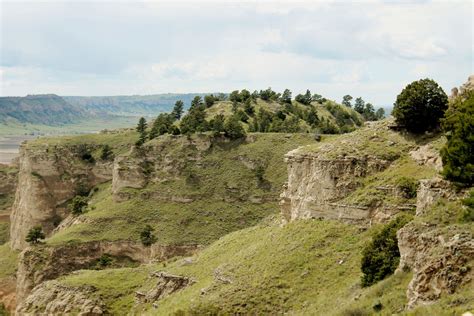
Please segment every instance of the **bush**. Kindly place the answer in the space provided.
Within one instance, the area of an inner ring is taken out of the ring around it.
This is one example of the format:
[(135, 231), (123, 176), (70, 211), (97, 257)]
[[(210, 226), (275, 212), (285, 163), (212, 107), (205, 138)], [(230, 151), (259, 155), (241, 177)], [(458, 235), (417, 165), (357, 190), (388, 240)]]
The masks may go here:
[(441, 87), (434, 81), (430, 79), (424, 79), (413, 82), (405, 87), (397, 97), (392, 114), (395, 118), (398, 125), (414, 133), (421, 133), (435, 129), (439, 126), (440, 120), (443, 116), (447, 108), (448, 102), (447, 96)]
[(140, 239), (143, 245), (148, 246), (150, 246), (156, 242), (156, 238), (153, 233), (154, 229), (149, 225), (146, 225), (142, 232), (140, 234)]
[(113, 261), (112, 257), (108, 254), (102, 254), (102, 255), (98, 260), (97, 262), (100, 267), (103, 268), (107, 267), (107, 266), (111, 265), (112, 261)]
[(419, 184), (416, 180), (412, 178), (411, 178), (404, 177), (400, 178), (397, 184), (397, 186), (399, 190), (402, 194), (404, 198), (410, 199), (416, 197)]
[(450, 108), (446, 113), (446, 116), (442, 123), (445, 132), (447, 137), (447, 142), (441, 151), (441, 155), (443, 163), (443, 174), (446, 179), (460, 183), (470, 185), (474, 184), (474, 93), (472, 93), (465, 99), (458, 99)]
[(79, 196), (75, 196), (69, 204), (69, 208), (74, 215), (79, 215), (83, 213), (87, 207), (88, 205), (88, 199), (87, 197), (78, 195)]
[(393, 274), (399, 263), (400, 255), (398, 247), (398, 242), (396, 234), (398, 230), (411, 220), (408, 216), (399, 216), (393, 220), (380, 231), (373, 235), (372, 240), (362, 252), (361, 269), (363, 273), (361, 281), (363, 287), (369, 286), (379, 281), (392, 274)]
[(229, 117), (226, 121), (224, 125), (224, 129), (225, 135), (231, 139), (237, 139), (245, 137), (246, 135), (245, 131), (243, 127), (239, 121), (238, 117), (234, 115), (234, 116)]
[(28, 233), (25, 239), (26, 241), (27, 242), (31, 244), (36, 244), (40, 243), (41, 240), (45, 238), (45, 234), (43, 233), (42, 228), (41, 226), (36, 226), (32, 228), (31, 228)]
[(111, 147), (107, 144), (103, 145), (102, 147), (100, 156), (101, 160), (106, 161), (112, 159), (113, 159), (114, 155), (112, 149), (111, 151)]
[(465, 210), (463, 212), (461, 216), (461, 221), (464, 222), (473, 222), (474, 220), (474, 190), (471, 190), (468, 197), (462, 200), (462, 204), (465, 206)]
[(80, 144), (77, 149), (77, 153), (81, 160), (82, 160), (89, 163), (94, 163), (95, 161), (94, 157), (93, 157), (89, 148), (84, 144)]

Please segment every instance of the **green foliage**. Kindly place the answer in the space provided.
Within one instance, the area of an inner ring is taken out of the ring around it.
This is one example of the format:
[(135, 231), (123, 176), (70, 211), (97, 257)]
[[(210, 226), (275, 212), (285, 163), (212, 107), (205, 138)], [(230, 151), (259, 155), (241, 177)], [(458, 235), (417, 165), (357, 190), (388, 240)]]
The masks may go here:
[(189, 112), (185, 115), (181, 121), (180, 126), (181, 132), (184, 134), (191, 134), (197, 132), (203, 132), (208, 130), (208, 124), (206, 120), (206, 116), (205, 107), (201, 105), (195, 106), (190, 108)]
[(172, 111), (171, 114), (176, 120), (179, 120), (181, 117), (183, 112), (184, 106), (184, 105), (183, 101), (180, 100), (176, 101), (176, 102)]
[(468, 197), (462, 200), (462, 204), (464, 205), (465, 209), (462, 214), (461, 217), (461, 221), (464, 222), (473, 222), (474, 220), (474, 190), (471, 190)]
[(41, 240), (45, 238), (45, 236), (42, 230), (42, 227), (40, 226), (35, 226), (29, 230), (27, 235), (25, 239), (26, 241), (27, 242), (31, 244), (36, 244), (40, 243)]
[(434, 130), (439, 127), (440, 120), (443, 116), (448, 106), (448, 100), (447, 96), (441, 87), (434, 81), (430, 79), (422, 79), (413, 82), (406, 86), (397, 97), (392, 114), (395, 118), (398, 125), (413, 133), (421, 133), (428, 131)]
[(68, 206), (72, 214), (77, 215), (84, 213), (87, 207), (89, 200), (86, 196), (76, 195), (71, 201)]
[(136, 129), (139, 134), (139, 138), (135, 144), (135, 145), (139, 146), (143, 145), (146, 141), (147, 137), (147, 130), (146, 132), (147, 127), (147, 123), (144, 117), (141, 117), (137, 125)]
[(78, 195), (79, 196), (75, 196), (71, 201), (68, 206), (71, 212), (75, 215), (79, 215), (85, 212), (86, 208), (87, 208), (89, 199), (87, 197)]
[(243, 111), (242, 110), (238, 110), (235, 114), (235, 115), (239, 121), (246, 123), (248, 122), (249, 118), (247, 114)]
[(107, 144), (104, 144), (101, 149), (101, 151), (100, 156), (101, 160), (105, 161), (110, 160), (114, 158), (114, 154), (111, 147)]
[(158, 115), (158, 116), (153, 123), (153, 126), (150, 132), (149, 138), (152, 139), (156, 138), (158, 136), (162, 135), (166, 133), (170, 133), (170, 135), (173, 131), (173, 126), (174, 118), (172, 114), (162, 113)]
[(157, 240), (153, 233), (154, 229), (149, 225), (146, 225), (144, 229), (141, 231), (140, 235), (140, 239), (143, 245), (148, 246), (150, 246), (156, 242)]
[(204, 98), (204, 102), (207, 108), (211, 107), (215, 103), (216, 99), (212, 94), (210, 95), (206, 95)]
[(203, 101), (201, 96), (195, 96), (191, 102), (190, 110), (188, 111), (194, 110), (194, 109), (199, 107), (203, 105)]
[(237, 139), (245, 137), (246, 135), (245, 131), (242, 125), (239, 121), (239, 117), (236, 115), (230, 117), (225, 121), (224, 128), (225, 135), (231, 139)]
[(100, 268), (104, 268), (111, 265), (113, 260), (112, 256), (106, 253), (103, 253), (100, 258), (97, 260), (97, 264)]
[(362, 253), (361, 268), (363, 275), (361, 281), (364, 287), (369, 286), (385, 278), (393, 273), (399, 264), (400, 255), (398, 247), (398, 242), (396, 232), (412, 219), (407, 216), (402, 215), (393, 220), (382, 228), (382, 230), (374, 234), (371, 241), (364, 249)]
[(265, 101), (276, 100), (279, 98), (279, 94), (278, 94), (269, 87), (268, 89), (264, 90), (260, 90), (260, 91), (259, 95), (261, 99)]
[(262, 182), (264, 180), (265, 168), (264, 166), (260, 165), (259, 165), (254, 169), (255, 175), (256, 177), (259, 182)]
[(403, 197), (408, 199), (415, 198), (417, 194), (417, 190), (419, 185), (418, 181), (412, 178), (405, 177), (401, 177), (398, 181), (397, 186), (401, 193), (402, 193)]
[(380, 108), (376, 111), (375, 116), (377, 120), (379, 120), (383, 119), (385, 116), (385, 110), (382, 108)]
[(284, 103), (291, 104), (292, 97), (292, 93), (289, 89), (285, 89), (282, 95), (281, 100)]
[(346, 96), (343, 96), (342, 104), (350, 108), (351, 107), (352, 107), (351, 101), (353, 98), (353, 97), (349, 95), (344, 95)]
[(95, 160), (89, 147), (85, 144), (81, 144), (77, 146), (76, 151), (77, 154), (81, 160), (90, 163), (94, 163), (95, 161)]
[(209, 125), (211, 130), (214, 131), (215, 134), (219, 134), (223, 132), (224, 132), (224, 126), (225, 118), (223, 114), (218, 114), (210, 121)]
[(355, 101), (354, 110), (361, 114), (365, 113), (364, 112), (365, 105), (365, 101), (360, 97), (359, 97), (355, 99)]
[(306, 105), (310, 105), (312, 100), (312, 96), (310, 90), (307, 90), (305, 94), (299, 94), (295, 97), (295, 101), (296, 101), (302, 104)]
[(244, 112), (249, 116), (253, 116), (255, 112), (255, 109), (253, 105), (252, 107), (251, 100), (250, 98), (246, 100), (244, 104)]
[(9, 239), (9, 230), (10, 226), (8, 222), (0, 222), (0, 245), (2, 245), (8, 241)]
[(141, 134), (145, 132), (146, 132), (147, 124), (146, 119), (143, 117), (141, 117), (138, 122), (136, 129), (137, 132)]
[(306, 118), (306, 122), (313, 128), (317, 126), (319, 122), (319, 117), (318, 117), (316, 109), (313, 107), (311, 107), (307, 114)]
[(470, 185), (474, 184), (474, 93), (472, 93), (465, 99), (459, 98), (450, 108), (447, 112), (442, 124), (447, 137), (447, 142), (441, 151), (441, 155), (443, 162), (443, 174), (446, 179), (460, 183)]

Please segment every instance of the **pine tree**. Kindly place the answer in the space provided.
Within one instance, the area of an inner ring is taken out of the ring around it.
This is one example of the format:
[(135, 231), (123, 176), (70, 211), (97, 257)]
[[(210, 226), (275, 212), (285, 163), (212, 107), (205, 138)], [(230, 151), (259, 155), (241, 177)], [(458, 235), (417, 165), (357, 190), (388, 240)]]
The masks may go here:
[(45, 238), (45, 234), (43, 233), (42, 228), (41, 226), (36, 226), (32, 228), (31, 228), (28, 233), (25, 240), (29, 243), (32, 244), (38, 244), (40, 241), (41, 240)]
[(179, 100), (175, 103), (173, 110), (171, 114), (176, 120), (178, 120), (181, 118), (183, 111), (184, 105), (183, 101)]

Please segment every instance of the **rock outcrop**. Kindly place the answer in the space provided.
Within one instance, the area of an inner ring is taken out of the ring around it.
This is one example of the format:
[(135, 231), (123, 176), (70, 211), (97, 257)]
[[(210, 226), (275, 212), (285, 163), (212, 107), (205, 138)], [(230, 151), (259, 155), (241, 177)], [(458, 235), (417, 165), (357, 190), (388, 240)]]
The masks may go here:
[[(44, 145), (31, 148), (26, 143), (20, 147), (18, 186), (11, 215), (11, 227), (10, 232), (12, 248), (18, 250), (24, 249), (27, 245), (25, 241), (25, 237), (31, 228), (38, 225), (42, 226), (44, 232), (48, 234), (52, 232), (57, 224), (68, 215), (67, 202), (82, 190), (88, 190), (98, 184), (111, 180), (112, 176), (112, 162), (97, 162), (91, 163), (81, 159), (79, 146), (50, 146)], [(90, 150), (96, 149), (92, 147)]]
[(26, 248), (20, 255), (17, 276), (17, 298), (19, 302), (23, 301), (29, 294), (33, 288), (46, 281), (51, 280), (80, 269), (88, 269), (97, 267), (98, 261), (101, 256), (105, 254), (109, 255), (114, 261), (116, 266), (126, 265), (132, 263), (149, 263), (153, 261), (162, 261), (177, 256), (192, 255), (200, 249), (200, 246), (184, 245), (186, 246), (167, 246), (155, 244), (150, 247), (146, 247), (139, 243), (124, 241), (111, 242), (105, 241), (97, 241), (73, 245), (69, 245), (54, 247), (42, 246)]
[(454, 228), (445, 232), (441, 229), (434, 228), (429, 225), (423, 225), (412, 223), (399, 230), (397, 234), (399, 248), (401, 256), (399, 270), (412, 269), (413, 277), (409, 284), (407, 292), (408, 302), (408, 308), (412, 308), (419, 304), (428, 304), (438, 299), (443, 294), (452, 294), (458, 286), (472, 280), (474, 274), (471, 267), (474, 260), (474, 241), (472, 233)]
[(136, 292), (136, 299), (138, 303), (154, 303), (159, 300), (163, 299), (170, 295), (195, 283), (196, 280), (183, 276), (174, 275), (161, 271), (151, 274), (158, 279), (157, 284), (152, 289), (145, 293), (140, 292)]
[(345, 197), (359, 186), (359, 180), (369, 175), (384, 170), (391, 162), (375, 157), (352, 157), (348, 156), (332, 159), (328, 159), (312, 153), (301, 153), (298, 149), (287, 154), (286, 159), (288, 166), (288, 182), (281, 195), (282, 199), (280, 203), (283, 216), (287, 222), (298, 219), (319, 218), (339, 219), (349, 221), (365, 221), (370, 219), (370, 212), (368, 208), (344, 205), (339, 205), (335, 202)]
[(108, 314), (106, 306), (100, 299), (94, 296), (96, 290), (93, 286), (73, 287), (68, 287), (56, 281), (51, 281), (42, 284), (35, 289), (34, 294), (30, 296), (17, 307), (16, 311), (17, 315), (72, 315), (91, 316)]
[(130, 188), (135, 189), (143, 188), (150, 183), (159, 183), (169, 180), (173, 180), (180, 176), (185, 168), (187, 162), (191, 161), (195, 162), (200, 160), (202, 156), (212, 145), (212, 138), (206, 135), (193, 137), (181, 136), (169, 136), (161, 136), (159, 139), (140, 148), (134, 147), (131, 152), (120, 156), (115, 159), (113, 170), (113, 175), (112, 190), (114, 195), (114, 199), (118, 201), (125, 200), (129, 197), (124, 189)]
[(17, 171), (13, 169), (10, 170), (7, 166), (0, 164), (0, 197), (10, 195), (14, 193), (16, 189), (17, 183)]
[(462, 284), (473, 281), (474, 273), (471, 266), (474, 262), (474, 237), (470, 229), (459, 225), (452, 224), (446, 227), (426, 222), (419, 219), (429, 214), (433, 206), (442, 199), (453, 201), (462, 197), (464, 192), (455, 190), (450, 182), (439, 178), (420, 180), (417, 196), (416, 220), (402, 228), (397, 233), (400, 261), (398, 271), (413, 270), (413, 277), (409, 284), (407, 292), (408, 303), (406, 307), (410, 309), (420, 304), (429, 304), (440, 298), (444, 294), (452, 294)]
[(448, 199), (454, 199), (459, 196), (459, 193), (456, 193), (451, 183), (450, 182), (437, 177), (438, 178), (420, 180), (417, 192), (416, 216), (420, 216), (425, 215), (434, 204), (442, 198)]

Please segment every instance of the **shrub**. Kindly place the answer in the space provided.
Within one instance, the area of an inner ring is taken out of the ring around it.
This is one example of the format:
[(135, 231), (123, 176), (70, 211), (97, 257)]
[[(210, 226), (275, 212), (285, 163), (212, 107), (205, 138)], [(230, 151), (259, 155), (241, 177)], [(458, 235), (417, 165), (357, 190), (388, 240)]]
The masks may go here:
[(36, 226), (32, 228), (31, 228), (28, 233), (25, 239), (26, 241), (27, 242), (31, 244), (36, 244), (40, 243), (41, 240), (45, 238), (45, 234), (43, 233), (42, 228), (41, 226)]
[(473, 222), (474, 220), (474, 190), (471, 190), (468, 197), (462, 200), (462, 204), (465, 206), (465, 210), (462, 212), (461, 219), (462, 222)]
[(402, 194), (404, 198), (410, 199), (416, 197), (419, 184), (416, 180), (412, 178), (403, 177), (398, 180), (397, 186), (399, 190)]
[(83, 213), (87, 207), (88, 205), (88, 199), (87, 197), (78, 195), (79, 196), (75, 196), (69, 204), (69, 208), (74, 215), (79, 215)]
[(112, 159), (114, 155), (113, 156), (113, 151), (112, 151), (110, 146), (107, 144), (103, 145), (102, 147), (100, 156), (101, 160), (106, 161)]
[(405, 87), (397, 97), (392, 114), (395, 118), (398, 125), (403, 127), (407, 130), (414, 133), (421, 133), (436, 129), (439, 125), (440, 120), (443, 116), (448, 104), (447, 96), (441, 87), (434, 81), (430, 79), (423, 79), (413, 82)]
[(94, 157), (93, 157), (89, 148), (84, 144), (80, 144), (77, 148), (77, 153), (80, 159), (86, 162), (90, 163), (94, 163), (95, 161)]
[(450, 108), (447, 112), (442, 124), (447, 137), (447, 142), (441, 151), (441, 155), (443, 163), (443, 174), (446, 179), (460, 183), (470, 185), (474, 184), (474, 93), (471, 93), (465, 100), (459, 98)]
[(156, 238), (153, 233), (154, 229), (149, 225), (146, 225), (142, 232), (140, 234), (140, 239), (143, 245), (148, 246), (150, 246), (156, 242)]
[(396, 234), (399, 229), (409, 222), (410, 218), (407, 216), (399, 216), (383, 227), (383, 229), (373, 235), (372, 240), (364, 249), (362, 253), (361, 268), (363, 275), (361, 281), (364, 287), (369, 286), (379, 281), (392, 274), (393, 274), (399, 263), (400, 255), (398, 247), (398, 242)]
[(234, 115), (234, 116), (229, 117), (226, 121), (224, 125), (224, 129), (225, 135), (231, 139), (237, 139), (242, 138), (246, 136), (245, 130), (244, 129), (239, 121), (238, 117)]
[(110, 265), (111, 265), (112, 261), (113, 261), (112, 257), (108, 254), (102, 254), (100, 258), (98, 259), (97, 264), (102, 268), (104, 268)]
[(264, 179), (265, 169), (262, 165), (258, 165), (254, 170), (255, 174), (256, 177), (259, 182), (262, 182)]

